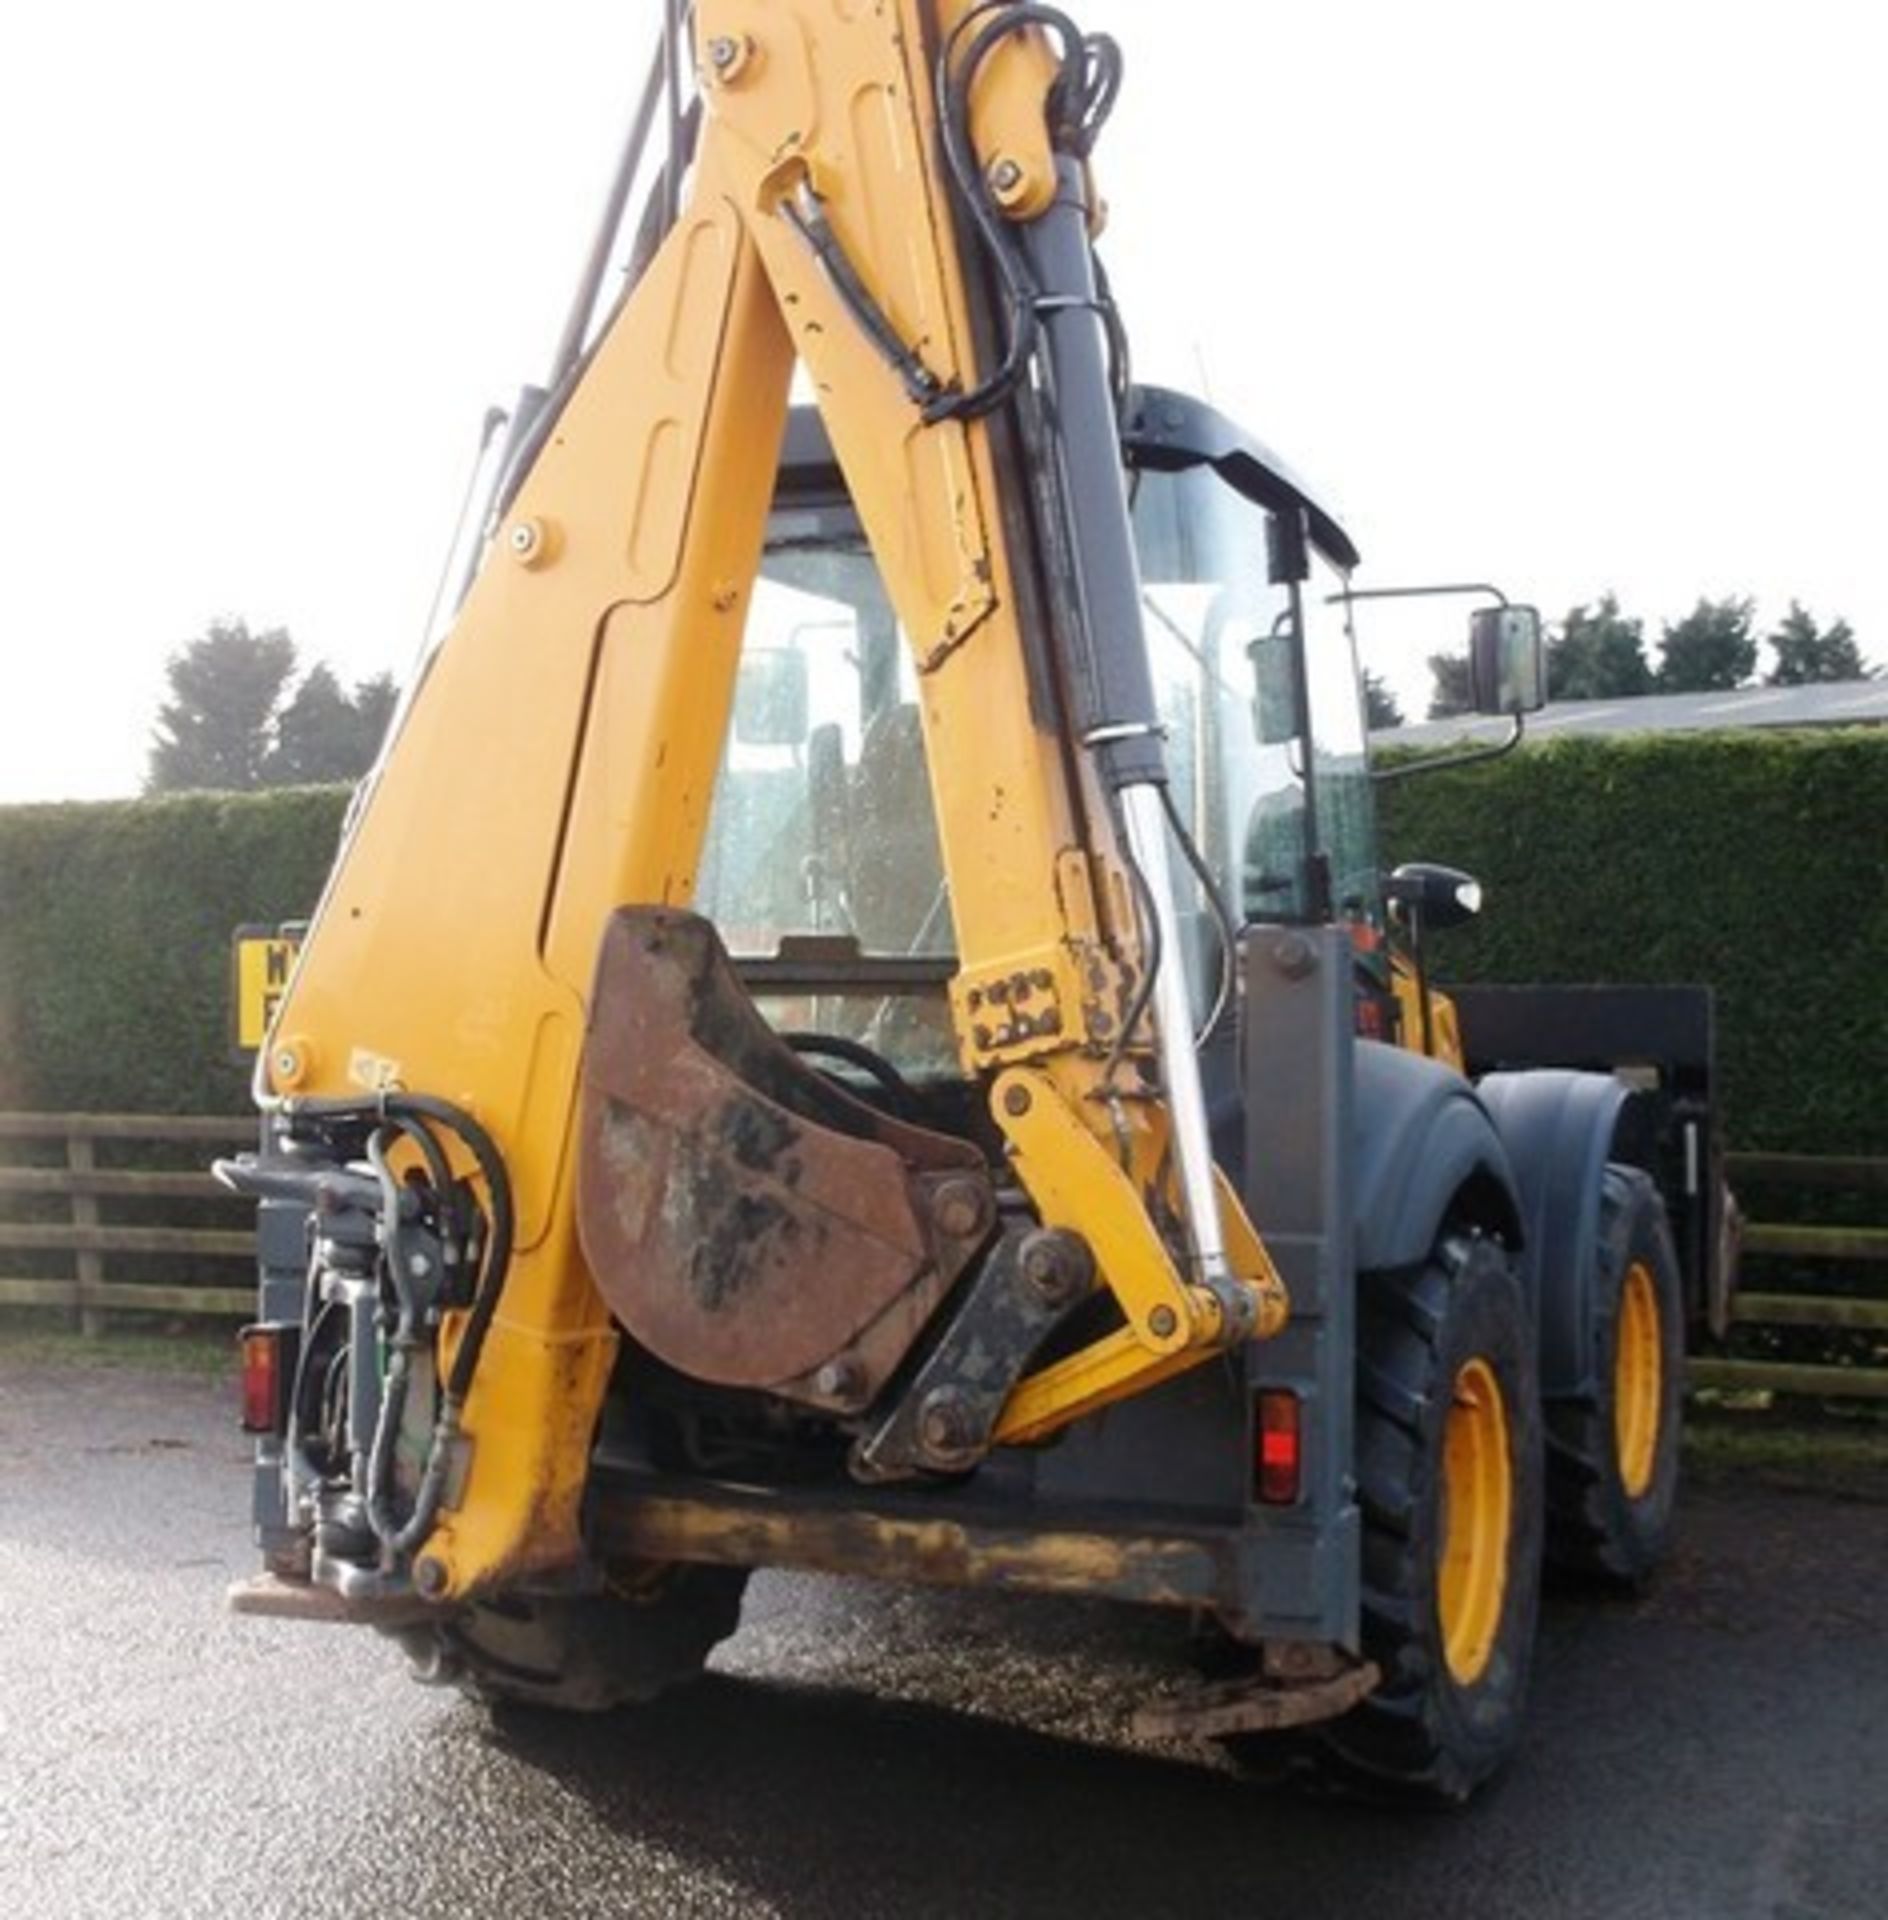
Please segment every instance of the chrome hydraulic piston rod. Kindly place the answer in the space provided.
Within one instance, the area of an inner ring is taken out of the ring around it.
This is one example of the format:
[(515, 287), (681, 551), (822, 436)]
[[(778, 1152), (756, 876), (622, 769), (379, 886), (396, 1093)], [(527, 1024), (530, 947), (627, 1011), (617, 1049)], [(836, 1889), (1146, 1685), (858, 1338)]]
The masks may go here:
[(1143, 881), (1159, 956), (1152, 996), (1158, 1063), (1171, 1121), (1174, 1155), (1195, 1276), (1223, 1300), (1236, 1323), (1250, 1318), (1246, 1292), (1233, 1281), (1225, 1249), (1203, 1093), (1181, 953), (1181, 936), (1161, 790), (1167, 779), (1166, 757), (1142, 622), (1142, 593), (1127, 501), (1102, 304), (1090, 241), (1086, 170), (1074, 157), (1059, 161), (1057, 201), (1023, 233), (1037, 292), (1046, 405), (1053, 419), (1056, 478), (1065, 518), (1076, 632), (1072, 637), (1079, 727), (1106, 786), (1116, 796), (1129, 853)]

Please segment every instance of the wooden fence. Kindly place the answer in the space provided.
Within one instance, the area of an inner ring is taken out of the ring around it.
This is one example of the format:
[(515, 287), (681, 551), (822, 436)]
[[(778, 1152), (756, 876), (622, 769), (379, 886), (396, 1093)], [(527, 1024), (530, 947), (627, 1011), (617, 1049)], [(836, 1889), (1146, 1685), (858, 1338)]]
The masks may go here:
[[(154, 1169), (124, 1164), (100, 1165), (101, 1155), (120, 1164), (155, 1146), (204, 1164), (216, 1149), (253, 1146), (258, 1128), (253, 1118), (0, 1113), (0, 1253), (56, 1255), (73, 1269), (66, 1277), (0, 1277), (0, 1305), (72, 1310), (87, 1333), (99, 1332), (105, 1313), (129, 1311), (239, 1318), (253, 1312), (254, 1205), (220, 1187), (203, 1167)], [(1887, 1286), (1876, 1297), (1740, 1289), (1731, 1311), (1734, 1325), (1879, 1334), (1874, 1365), (1842, 1366), (1699, 1355), (1688, 1363), (1693, 1387), (1888, 1400), (1888, 1291)], [(1888, 1227), (1785, 1225), (1755, 1220), (1743, 1229), (1744, 1264), (1770, 1259), (1888, 1271)], [(1888, 1160), (1730, 1155), (1729, 1178), (1754, 1190), (1888, 1195)], [(101, 1201), (122, 1215), (125, 1203), (213, 1201), (228, 1226), (189, 1226), (101, 1217)], [(157, 1255), (207, 1264), (223, 1284), (139, 1279), (135, 1268)], [(49, 1218), (48, 1199), (64, 1202), (65, 1219)], [(9, 1201), (37, 1201), (23, 1220)]]
[[(1731, 1307), (1734, 1327), (1803, 1328), (1881, 1336), (1873, 1342), (1874, 1363), (1848, 1366), (1709, 1356), (1694, 1357), (1687, 1368), (1691, 1386), (1727, 1390), (1762, 1389), (1794, 1395), (1888, 1401), (1888, 1226), (1774, 1224), (1757, 1218), (1742, 1233), (1743, 1279)], [(1873, 1213), (1888, 1211), (1876, 1199), (1888, 1195), (1888, 1160), (1787, 1155), (1730, 1154), (1726, 1173), (1734, 1191), (1865, 1196)], [(1821, 1268), (1843, 1268), (1881, 1274), (1884, 1285), (1867, 1297), (1823, 1291), (1769, 1291), (1751, 1287), (1752, 1266), (1786, 1262)]]
[[(73, 1270), (64, 1277), (0, 1277), (0, 1305), (71, 1309), (87, 1334), (96, 1334), (109, 1310), (247, 1318), (254, 1311), (254, 1205), (222, 1188), (205, 1169), (215, 1150), (255, 1145), (258, 1122), (243, 1118), (31, 1113), (0, 1113), (0, 1253), (56, 1256)], [(182, 1226), (124, 1218), (128, 1203), (221, 1201), (228, 1227)], [(136, 1279), (136, 1268), (154, 1256), (208, 1263), (226, 1285)], [(158, 1169), (117, 1163), (152, 1156), (156, 1145), (186, 1149), (199, 1167)], [(52, 1219), (44, 1204), (19, 1207), (21, 1201), (63, 1200), (65, 1219)], [(101, 1201), (117, 1218), (102, 1218)]]

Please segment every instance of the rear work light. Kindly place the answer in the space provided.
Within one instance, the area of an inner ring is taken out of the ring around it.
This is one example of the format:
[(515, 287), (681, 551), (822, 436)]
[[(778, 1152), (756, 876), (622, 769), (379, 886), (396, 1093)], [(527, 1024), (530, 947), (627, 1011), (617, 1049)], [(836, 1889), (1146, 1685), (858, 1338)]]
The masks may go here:
[(288, 1402), (298, 1357), (300, 1328), (290, 1323), (266, 1323), (247, 1326), (238, 1335), (241, 1363), (242, 1429), (254, 1435), (285, 1436), (288, 1423)]
[(1255, 1482), (1258, 1501), (1270, 1505), (1294, 1505), (1299, 1500), (1301, 1488), (1301, 1404), (1297, 1393), (1284, 1389), (1265, 1389), (1256, 1394), (1255, 1447)]

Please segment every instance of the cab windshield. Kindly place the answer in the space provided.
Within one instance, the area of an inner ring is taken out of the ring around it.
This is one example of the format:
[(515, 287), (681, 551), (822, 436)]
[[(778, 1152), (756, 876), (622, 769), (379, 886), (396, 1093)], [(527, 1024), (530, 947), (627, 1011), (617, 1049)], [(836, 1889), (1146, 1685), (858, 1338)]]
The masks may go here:
[[(855, 516), (845, 502), (788, 501), (775, 507), (748, 622), (734, 714), (710, 818), (696, 901), (737, 956), (774, 956), (792, 936), (840, 936), (862, 956), (949, 961), (956, 949), (925, 764), (916, 677), (907, 645)], [(1173, 797), (1236, 919), (1378, 918), (1380, 908), (1364, 724), (1346, 607), (1327, 605), (1347, 576), (1314, 551), (1310, 578), (1296, 591), (1268, 580), (1266, 511), (1205, 466), (1137, 475), (1133, 516), (1144, 586), (1145, 631), (1167, 743)], [(1183, 900), (1189, 976), (1201, 1005), (1209, 1001), (1218, 958), (1207, 901)]]

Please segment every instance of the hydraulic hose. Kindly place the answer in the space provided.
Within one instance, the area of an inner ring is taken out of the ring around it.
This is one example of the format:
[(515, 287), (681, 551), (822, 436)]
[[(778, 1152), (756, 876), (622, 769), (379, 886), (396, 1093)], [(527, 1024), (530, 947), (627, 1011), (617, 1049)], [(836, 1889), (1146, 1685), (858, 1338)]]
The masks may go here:
[[(431, 1531), (444, 1497), (465, 1404), (504, 1284), (514, 1239), (515, 1208), (502, 1156), (491, 1134), (465, 1110), (424, 1094), (388, 1093), (371, 1103), (331, 1099), (276, 1102), (275, 1112), (291, 1126), (298, 1120), (373, 1127), (365, 1148), (378, 1190), (388, 1246), (387, 1268), (398, 1309), (392, 1356), (368, 1464), (369, 1521), (376, 1536), (396, 1562), (410, 1555)], [(489, 1230), (465, 1326), (444, 1386), (413, 1510), (400, 1522), (389, 1507), (394, 1449), (411, 1377), (411, 1356), (424, 1342), (421, 1311), (399, 1253), (401, 1192), (387, 1162), (383, 1136), (389, 1124), (414, 1141), (425, 1160), (448, 1227), (442, 1238), (449, 1250), (458, 1243), (453, 1182), (445, 1155), (431, 1135), (431, 1126), (441, 1127), (459, 1139), (470, 1153), (484, 1181), (489, 1201)], [(314, 1175), (223, 1163), (217, 1169), (226, 1182), (246, 1191), (312, 1200), (321, 1180), (360, 1178), (326, 1170)]]

